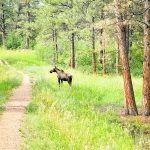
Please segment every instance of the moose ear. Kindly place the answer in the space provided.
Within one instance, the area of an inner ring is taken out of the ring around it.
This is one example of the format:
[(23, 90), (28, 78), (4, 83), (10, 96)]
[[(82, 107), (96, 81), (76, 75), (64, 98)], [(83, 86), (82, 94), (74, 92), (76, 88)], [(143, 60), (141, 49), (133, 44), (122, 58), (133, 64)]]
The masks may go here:
[(56, 66), (53, 68), (58, 68)]

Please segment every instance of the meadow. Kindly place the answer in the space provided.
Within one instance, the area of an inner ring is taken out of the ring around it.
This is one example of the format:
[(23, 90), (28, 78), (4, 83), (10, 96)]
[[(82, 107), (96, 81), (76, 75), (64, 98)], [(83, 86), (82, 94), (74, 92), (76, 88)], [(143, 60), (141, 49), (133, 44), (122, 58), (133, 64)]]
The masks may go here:
[(21, 70), (25, 68), (27, 66), (37, 65), (39, 66), (45, 63), (43, 62), (42, 62), (40, 58), (36, 55), (36, 52), (31, 50), (32, 51), (24, 50), (12, 50), (0, 49), (0, 59), (4, 59), (5, 60), (10, 64), (16, 68)]
[[(25, 136), (25, 145), (24, 149), (34, 150), (35, 149), (40, 150), (42, 149), (47, 150), (52, 149), (67, 150), (71, 149), (76, 150), (81, 150), (85, 149), (89, 150), (104, 149), (118, 150), (123, 149), (127, 150), (136, 149), (140, 149), (149, 147), (149, 135), (144, 135), (144, 131), (149, 129), (149, 126), (144, 124), (136, 117), (131, 118), (125, 121), (122, 121), (120, 115), (120, 111), (122, 111), (123, 101), (123, 82), (121, 76), (108, 76), (102, 77), (98, 75), (97, 76), (89, 75), (76, 71), (72, 70), (67, 70), (73, 74), (73, 86), (71, 89), (66, 82), (60, 89), (57, 82), (57, 78), (55, 74), (49, 74), (50, 67), (44, 67), (42, 68), (37, 68), (32, 72), (31, 76), (34, 76), (33, 87), (33, 98), (30, 104), (27, 109), (28, 113), (23, 131), (22, 131)], [(141, 104), (141, 98), (142, 78), (134, 78), (133, 81), (135, 89), (136, 100), (139, 107)]]
[[(127, 120), (126, 117), (120, 116), (120, 113), (123, 109), (123, 81), (121, 76), (111, 75), (106, 76), (86, 74), (76, 70), (66, 70), (73, 75), (73, 85), (71, 89), (66, 82), (59, 88), (56, 75), (54, 74), (50, 74), (49, 71), (52, 67), (47, 65), (37, 58), (34, 51), (25, 51), (20, 53), (19, 51), (0, 51), (0, 58), (6, 59), (9, 63), (11, 65), (30, 75), (32, 84), (32, 98), (31, 102), (27, 108), (26, 118), (21, 131), (24, 138), (24, 142), (23, 149), (26, 150), (103, 150), (107, 149), (114, 150), (131, 150), (146, 149), (150, 148), (149, 134), (145, 134), (145, 131), (150, 131), (150, 126), (141, 122), (139, 117), (129, 117)], [(6, 66), (1, 66), (0, 74), (2, 75), (0, 86), (1, 91), (9, 91), (20, 83), (20, 76), (14, 68), (11, 69)], [(139, 108), (141, 105), (142, 77), (133, 77), (133, 82), (136, 100)], [(3, 95), (7, 95), (1, 102), (4, 102), (9, 96), (4, 92)]]
[(8, 98), (12, 89), (20, 85), (21, 81), (21, 75), (18, 74), (15, 69), (11, 68), (7, 66), (0, 66), (0, 106), (5, 103)]

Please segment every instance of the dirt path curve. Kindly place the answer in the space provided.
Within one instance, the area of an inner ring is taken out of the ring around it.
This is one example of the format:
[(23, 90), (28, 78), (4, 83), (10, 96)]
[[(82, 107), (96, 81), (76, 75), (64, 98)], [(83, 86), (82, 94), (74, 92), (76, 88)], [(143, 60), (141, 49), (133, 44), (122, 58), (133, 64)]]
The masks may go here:
[(21, 148), (22, 139), (21, 136), (20, 129), (23, 119), (24, 114), (25, 112), (25, 108), (28, 104), (31, 97), (31, 87), (29, 77), (28, 75), (23, 75), (23, 80), (21, 86), (13, 91), (12, 96), (11, 96), (9, 101), (4, 105), (5, 110), (1, 116), (0, 114), (0, 150), (20, 150)]

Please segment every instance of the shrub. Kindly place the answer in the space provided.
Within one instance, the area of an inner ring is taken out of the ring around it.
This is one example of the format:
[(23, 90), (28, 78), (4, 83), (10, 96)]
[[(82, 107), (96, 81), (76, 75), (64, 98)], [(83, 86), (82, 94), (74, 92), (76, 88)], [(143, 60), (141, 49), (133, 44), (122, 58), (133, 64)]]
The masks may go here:
[(11, 32), (7, 35), (6, 40), (5, 46), (9, 49), (16, 49), (21, 47), (23, 39), (20, 35), (19, 37), (15, 32)]

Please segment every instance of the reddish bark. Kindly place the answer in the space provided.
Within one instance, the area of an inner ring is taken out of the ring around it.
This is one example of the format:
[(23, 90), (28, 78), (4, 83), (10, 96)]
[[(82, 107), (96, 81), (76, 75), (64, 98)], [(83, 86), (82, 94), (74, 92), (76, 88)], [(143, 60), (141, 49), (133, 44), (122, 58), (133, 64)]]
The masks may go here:
[(70, 49), (71, 47), (70, 56), (70, 62), (71, 68), (73, 68), (74, 70), (75, 66), (75, 52), (74, 39), (75, 34), (73, 32), (71, 35), (71, 43), (70, 47), (71, 45)]
[(121, 60), (123, 69), (123, 73), (124, 87), (125, 101), (126, 113), (132, 115), (137, 115), (138, 113), (135, 101), (134, 93), (133, 88), (132, 81), (131, 77), (129, 64), (128, 57), (127, 45), (126, 34), (126, 27), (123, 22), (123, 19), (121, 11), (121, 4), (120, 0), (115, 0), (116, 8), (116, 13), (117, 27), (119, 43), (120, 55)]
[(147, 10), (144, 15), (145, 24), (144, 27), (144, 54), (143, 71), (143, 107), (144, 111), (143, 114), (147, 116), (150, 115), (150, 0), (145, 0), (145, 10)]

